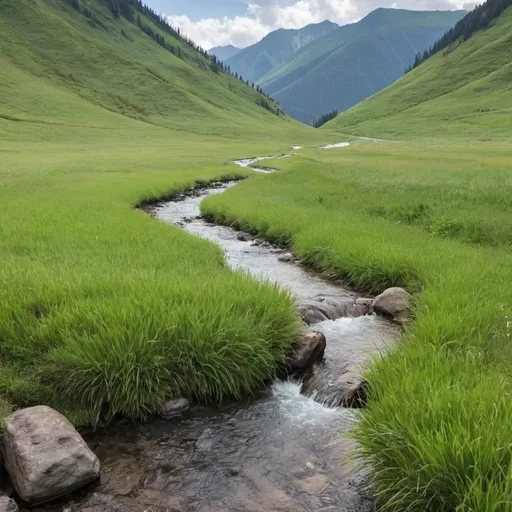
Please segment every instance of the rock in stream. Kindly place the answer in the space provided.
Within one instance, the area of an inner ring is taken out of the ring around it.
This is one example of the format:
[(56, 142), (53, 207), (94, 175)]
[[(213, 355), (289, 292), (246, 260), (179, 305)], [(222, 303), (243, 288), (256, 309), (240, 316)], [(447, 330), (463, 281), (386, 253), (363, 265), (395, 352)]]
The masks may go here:
[(37, 406), (15, 412), (6, 418), (3, 443), (3, 449), (5, 466), (16, 492), (27, 503), (36, 504), (46, 502), (85, 486), (99, 477), (100, 465), (99, 460), (89, 448), (83, 439), (65, 417), (56, 411), (46, 406)]

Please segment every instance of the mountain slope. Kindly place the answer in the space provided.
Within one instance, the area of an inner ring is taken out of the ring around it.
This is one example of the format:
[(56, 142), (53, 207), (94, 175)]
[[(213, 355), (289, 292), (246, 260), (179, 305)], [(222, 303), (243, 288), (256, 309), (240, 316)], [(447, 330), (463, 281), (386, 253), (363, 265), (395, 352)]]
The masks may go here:
[(257, 43), (244, 49), (226, 62), (231, 68), (231, 70), (242, 75), (244, 79), (256, 82), (264, 75), (282, 63), (297, 51), (311, 42), (337, 29), (339, 26), (329, 21), (325, 21), (321, 23), (309, 25), (301, 29), (280, 29), (270, 33)]
[[(264, 121), (276, 118), (277, 109), (255, 90), (224, 72), (190, 44), (155, 21), (148, 11), (140, 10), (136, 0), (125, 0), (119, 4), (131, 9), (132, 17), (113, 13), (109, 0), (21, 0), (4, 2), (0, 19), (0, 46), (1, 72), (4, 76), (0, 83), (0, 116), (51, 122), (88, 123), (96, 125), (101, 119), (112, 118), (112, 112), (134, 119), (174, 129), (184, 129), (202, 133), (236, 133), (236, 126), (257, 126), (258, 120)], [(79, 119), (84, 110), (92, 114)], [(74, 108), (78, 101), (80, 108)]]
[(222, 61), (224, 61), (232, 57), (241, 51), (241, 48), (236, 47), (230, 44), (225, 46), (218, 46), (210, 49), (208, 52), (210, 55), (214, 55)]
[(425, 49), (448, 30), (463, 15), (463, 11), (410, 11), (391, 9), (378, 9), (357, 23), (341, 27), (331, 34), (315, 41), (297, 53), (284, 65), (261, 79), (260, 86), (280, 102), (285, 111), (297, 119), (310, 124), (325, 112), (333, 110), (345, 110), (385, 87), (400, 77), (407, 66), (411, 64), (416, 53)]
[(479, 137), (509, 137), (512, 133), (512, 89), (511, 85), (512, 69), (512, 7), (494, 21), (489, 28), (474, 33), (471, 38), (455, 47), (436, 54), (388, 88), (363, 102), (329, 122), (326, 127), (360, 135), (368, 135), (378, 137), (412, 137), (439, 133), (448, 137), (459, 135)]

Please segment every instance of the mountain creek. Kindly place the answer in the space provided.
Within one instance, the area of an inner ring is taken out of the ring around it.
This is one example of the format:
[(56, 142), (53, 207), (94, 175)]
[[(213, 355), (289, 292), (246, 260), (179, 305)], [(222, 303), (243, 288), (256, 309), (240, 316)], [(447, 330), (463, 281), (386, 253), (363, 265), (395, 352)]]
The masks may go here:
[[(227, 263), (234, 269), (243, 269), (259, 279), (274, 281), (297, 296), (299, 306), (324, 303), (346, 305), (335, 310), (334, 316), (341, 316), (345, 310), (350, 315), (312, 323), (306, 330), (324, 333), (327, 343), (325, 356), (309, 375), (277, 381), (250, 399), (213, 408), (194, 407), (169, 420), (154, 419), (144, 425), (122, 421), (104, 431), (84, 434), (86, 441), (101, 463), (101, 479), (94, 484), (54, 502), (31, 509), (70, 512), (108, 511), (112, 512), (217, 511), (313, 511), (364, 512), (373, 510), (372, 497), (365, 488), (369, 471), (354, 458), (355, 444), (349, 435), (355, 419), (354, 409), (339, 406), (337, 381), (342, 376), (362, 378), (362, 365), (394, 344), (400, 336), (400, 327), (385, 318), (371, 314), (351, 315), (351, 306), (356, 304), (357, 295), (338, 284), (302, 267), (288, 251), (246, 234), (208, 222), (200, 216), (200, 203), (205, 198), (234, 186), (236, 182), (214, 184), (207, 188), (184, 194), (175, 200), (153, 206), (151, 212), (154, 217), (219, 245), (224, 251)], [(275, 173), (276, 169), (252, 167), (253, 163), (273, 157), (265, 157), (236, 161), (239, 166)], [(343, 147), (348, 144), (327, 146)]]

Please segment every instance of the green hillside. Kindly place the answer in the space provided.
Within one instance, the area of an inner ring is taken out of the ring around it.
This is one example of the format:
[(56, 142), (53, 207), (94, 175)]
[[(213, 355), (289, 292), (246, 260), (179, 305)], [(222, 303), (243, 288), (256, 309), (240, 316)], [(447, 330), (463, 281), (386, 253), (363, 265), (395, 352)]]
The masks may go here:
[(310, 124), (326, 112), (334, 110), (343, 111), (386, 87), (400, 77), (412, 62), (415, 55), (431, 45), (463, 16), (464, 11), (428, 11), (424, 12), (389, 9), (378, 9), (357, 23), (341, 27), (332, 33), (315, 41), (292, 56), (288, 61), (259, 80), (262, 88), (277, 100), (288, 114), (301, 121)]
[[(0, 115), (26, 119), (78, 122), (77, 116), (83, 116), (82, 122), (97, 124), (100, 118), (112, 112), (157, 125), (206, 133), (210, 133), (209, 120), (214, 117), (225, 122), (216, 122), (216, 132), (229, 131), (235, 136), (237, 126), (255, 126), (257, 120), (265, 121), (272, 115), (263, 107), (253, 108), (258, 104), (267, 104), (267, 100), (251, 88), (215, 67), (213, 63), (183, 41), (174, 38), (147, 16), (138, 14), (144, 27), (148, 27), (165, 40), (166, 49), (123, 16), (114, 17), (106, 2), (87, 1), (76, 4), (83, 10), (85, 5), (92, 12), (96, 23), (66, 0), (50, 0), (30, 3), (24, 0), (20, 2), (4, 2), (0, 24), (1, 93)], [(86, 102), (84, 109), (91, 111), (85, 115), (68, 105), (80, 100)], [(101, 113), (92, 112), (93, 106), (102, 107)]]
[(512, 125), (512, 89), (510, 79), (512, 72), (512, 7), (492, 22), (488, 29), (475, 32), (468, 40), (452, 46), (434, 55), (418, 67), (401, 78), (391, 86), (339, 116), (327, 124), (327, 128), (333, 128), (360, 135), (388, 138), (404, 138), (441, 136), (448, 137), (458, 136), (483, 138), (498, 137), (510, 138)]
[(256, 82), (264, 75), (284, 62), (296, 52), (316, 39), (321, 37), (337, 29), (338, 25), (328, 21), (325, 21), (321, 23), (309, 25), (300, 29), (279, 29), (267, 35), (260, 41), (251, 46), (244, 49), (225, 61), (231, 67), (231, 71), (242, 75), (244, 79)]
[[(0, 419), (15, 408), (45, 403), (65, 413), (75, 424), (106, 424), (114, 417), (144, 419), (168, 399), (183, 396), (208, 404), (243, 396), (272, 379), (302, 327), (292, 296), (274, 286), (228, 268), (219, 247), (152, 218), (136, 207), (148, 201), (168, 198), (197, 184), (230, 177), (252, 178), (202, 203), (203, 214), (286, 244), (299, 260), (366, 293), (379, 293), (389, 286), (402, 286), (412, 293), (412, 323), (405, 327), (400, 344), (365, 371), (368, 395), (367, 407), (356, 412), (355, 434), (363, 461), (368, 462), (376, 510), (399, 512), (512, 512), (512, 326), (511, 137), (511, 10), (460, 45), (438, 53), (382, 93), (360, 104), (319, 131), (293, 121), (250, 87), (226, 73), (137, 2), (128, 0), (0, 0)], [(236, 166), (233, 159), (285, 153), (297, 145), (304, 147), (292, 157), (271, 162), (282, 172), (262, 175)], [(377, 143), (341, 134), (339, 130), (366, 136), (400, 138)], [(350, 139), (350, 147), (324, 150), (318, 146)], [(127, 460), (122, 456), (109, 469), (122, 472)]]

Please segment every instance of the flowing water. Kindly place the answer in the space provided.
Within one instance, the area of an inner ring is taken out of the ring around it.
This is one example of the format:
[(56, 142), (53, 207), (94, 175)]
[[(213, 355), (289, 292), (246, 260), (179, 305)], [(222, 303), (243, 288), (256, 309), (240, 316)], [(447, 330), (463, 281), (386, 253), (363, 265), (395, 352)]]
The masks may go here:
[(340, 142), (342, 143), (331, 144), (324, 146), (323, 146), (319, 149), (327, 149), (342, 148), (350, 146), (350, 143), (348, 142)]
[[(354, 444), (347, 435), (354, 421), (354, 410), (328, 406), (336, 395), (336, 379), (348, 369), (353, 371), (375, 354), (390, 346), (399, 336), (398, 327), (378, 317), (365, 316), (320, 322), (310, 328), (324, 333), (327, 339), (325, 361), (315, 367), (307, 397), (301, 393), (302, 383), (289, 381), (276, 382), (256, 398), (210, 410), (202, 408), (192, 409), (181, 418), (170, 421), (154, 420), (146, 424), (122, 423), (85, 438), (102, 463), (102, 481), (62, 502), (37, 509), (82, 512), (186, 512), (190, 511), (277, 512), (313, 511), (318, 512), (364, 512), (374, 510), (371, 499), (362, 488), (366, 473), (349, 458), (354, 452)], [(226, 254), (226, 261), (234, 268), (243, 268), (258, 278), (276, 282), (296, 295), (299, 300), (319, 296), (356, 300), (356, 295), (292, 262), (288, 263), (279, 260), (282, 251), (265, 243), (256, 242), (226, 227), (210, 224), (200, 218), (200, 203), (204, 197), (222, 192), (234, 183), (201, 191), (198, 195), (154, 207), (155, 216), (165, 222), (181, 226), (193, 235), (200, 236), (220, 245)]]

